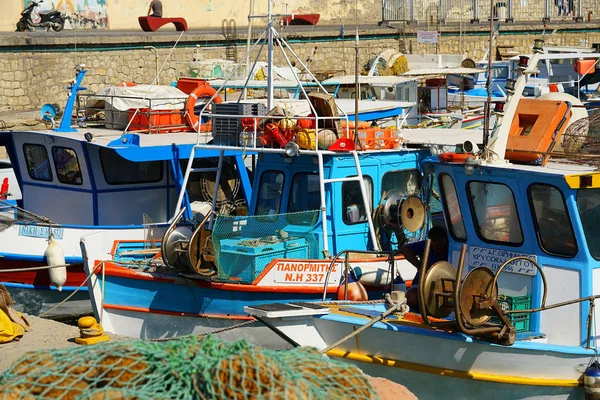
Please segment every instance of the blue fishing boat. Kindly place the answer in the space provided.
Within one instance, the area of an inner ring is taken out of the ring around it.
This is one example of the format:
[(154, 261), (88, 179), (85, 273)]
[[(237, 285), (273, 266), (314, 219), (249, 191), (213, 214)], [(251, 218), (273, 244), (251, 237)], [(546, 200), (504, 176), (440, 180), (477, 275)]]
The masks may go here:
[[(410, 280), (410, 265), (400, 256), (390, 251), (391, 243), (420, 236), (431, 222), (424, 207), (412, 208), (415, 201), (432, 182), (421, 177), (421, 162), (431, 154), (431, 149), (407, 149), (396, 130), (372, 126), (371, 121), (390, 117), (390, 108), (348, 114), (320, 84), (311, 92), (296, 77), (302, 100), (274, 99), (271, 79), (267, 81), (267, 98), (263, 100), (250, 99), (214, 104), (211, 110), (202, 109), (196, 119), (211, 116), (212, 132), (205, 131), (199, 124), (197, 140), (192, 152), (216, 151), (239, 155), (252, 164), (253, 180), (247, 215), (224, 215), (209, 211), (202, 219), (192, 218), (187, 191), (182, 190), (175, 204), (176, 214), (158, 246), (148, 248), (142, 235), (135, 240), (100, 233), (82, 237), (89, 291), (95, 315), (107, 331), (133, 337), (149, 338), (178, 336), (234, 326), (252, 319), (244, 310), (244, 306), (272, 302), (302, 302), (346, 298), (360, 299), (379, 298), (384, 288), (393, 285), (400, 270)], [(285, 50), (286, 58), (294, 59), (295, 52), (274, 32), (269, 11), (268, 28), (263, 37)], [(194, 168), (188, 164), (181, 187), (185, 188)], [(401, 213), (410, 214), (408, 226), (400, 217)], [(352, 254), (339, 253), (346, 248), (356, 248)], [(349, 275), (350, 264), (355, 272)]]
[[(577, 119), (572, 103), (563, 99), (545, 100), (522, 98), (528, 77), (535, 73), (541, 47), (537, 42), (529, 63), (520, 67), (521, 75), (514, 86), (507, 86), (508, 101), (503, 110), (496, 113), (497, 124), (487, 141), (463, 144), (464, 153), (443, 153), (424, 162), (425, 176), (438, 181), (443, 209), (443, 226), (447, 231), (447, 260), (429, 264), (431, 242), (426, 240), (420, 262), (421, 282), (416, 289), (418, 304), (408, 307), (405, 291), (393, 291), (379, 304), (338, 302), (307, 307), (285, 304), (247, 307), (246, 311), (263, 321), (294, 345), (312, 346), (333, 357), (359, 365), (366, 373), (394, 380), (405, 385), (420, 398), (570, 399), (596, 396), (600, 369), (597, 357), (598, 336), (596, 299), (600, 298), (598, 250), (599, 175), (594, 156), (587, 151), (589, 119)], [(562, 161), (567, 156), (580, 161), (576, 163)], [(562, 136), (562, 151), (557, 151)]]

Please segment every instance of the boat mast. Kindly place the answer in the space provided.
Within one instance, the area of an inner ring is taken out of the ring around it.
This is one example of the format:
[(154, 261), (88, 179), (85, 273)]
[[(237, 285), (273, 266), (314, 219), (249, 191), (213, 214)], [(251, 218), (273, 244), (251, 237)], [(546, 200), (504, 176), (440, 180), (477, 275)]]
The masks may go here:
[[(249, 8), (248, 20), (247, 43), (247, 47), (246, 54), (248, 55), (246, 59), (246, 76), (249, 76), (251, 72), (250, 68), (250, 57), (249, 57), (251, 45), (252, 30), (252, 26), (253, 20), (251, 17), (253, 15), (254, 5), (254, 0), (250, 0)], [(242, 98), (245, 100), (247, 97), (247, 91), (245, 86), (242, 91)]]
[(273, 65), (273, 32), (272, 9), (272, 0), (268, 0), (268, 11), (267, 15), (268, 25), (267, 29), (268, 47), (268, 66), (267, 89), (267, 110), (271, 110), (273, 101), (273, 79), (272, 75)]
[(356, 0), (355, 6), (356, 20), (356, 29), (355, 52), (355, 105), (354, 138), (355, 148), (363, 148), (359, 138), (358, 133), (359, 97), (360, 93), (359, 74), (359, 43), (358, 20), (358, 0)]

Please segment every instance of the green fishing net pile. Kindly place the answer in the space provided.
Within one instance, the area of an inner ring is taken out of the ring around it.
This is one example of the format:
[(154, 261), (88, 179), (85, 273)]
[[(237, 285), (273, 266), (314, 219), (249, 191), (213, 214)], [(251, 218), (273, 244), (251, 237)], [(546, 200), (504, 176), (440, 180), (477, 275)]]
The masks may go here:
[(327, 359), (314, 349), (300, 348), (287, 351), (275, 351), (253, 346), (244, 341), (225, 342), (209, 336), (203, 338), (189, 337), (163, 342), (134, 341), (104, 343), (96, 345), (29, 353), (0, 377), (0, 399), (159, 399), (373, 399), (377, 397), (366, 377), (356, 367)]

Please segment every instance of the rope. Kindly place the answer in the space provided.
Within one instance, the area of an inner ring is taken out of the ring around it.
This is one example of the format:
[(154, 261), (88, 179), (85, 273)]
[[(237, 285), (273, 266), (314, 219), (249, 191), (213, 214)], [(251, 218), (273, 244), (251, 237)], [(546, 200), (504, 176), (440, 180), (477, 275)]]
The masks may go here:
[(31, 267), (12, 269), (2, 269), (1, 268), (0, 273), (23, 272), (32, 271), (36, 271), (49, 269), (67, 267), (72, 266), (72, 264), (59, 264), (61, 265), (49, 266)]
[(62, 305), (66, 302), (78, 292), (83, 286), (87, 284), (87, 282), (96, 271), (99, 267), (103, 266), (105, 261), (103, 261), (99, 264), (94, 269), (84, 280), (72, 293), (59, 303), (57, 305), (53, 307), (49, 310), (39, 315), (40, 318), (42, 318), (50, 313)]
[[(207, 335), (217, 335), (224, 332), (240, 328), (257, 322), (254, 318), (253, 320), (248, 321), (228, 327), (217, 330), (212, 331), (196, 335), (193, 336), (200, 338)], [(164, 338), (150, 339), (147, 341), (154, 342), (163, 342), (176, 340), (180, 340), (182, 337), (176, 337), (174, 338)]]
[[(326, 354), (330, 350), (336, 347), (357, 335), (383, 319), (397, 311), (401, 311), (404, 304), (398, 304), (394, 302), (391, 302), (392, 306), (387, 310), (376, 318), (373, 319), (368, 323), (359, 328), (355, 331), (345, 336), (336, 342), (325, 348), (320, 351), (322, 354)], [(386, 294), (386, 299), (390, 295)]]

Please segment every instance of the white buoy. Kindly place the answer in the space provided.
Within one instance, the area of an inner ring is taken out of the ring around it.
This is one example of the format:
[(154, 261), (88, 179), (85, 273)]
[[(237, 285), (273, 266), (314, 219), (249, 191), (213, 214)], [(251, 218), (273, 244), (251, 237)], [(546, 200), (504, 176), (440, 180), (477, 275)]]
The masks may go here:
[[(52, 234), (49, 239), (49, 243), (44, 255), (48, 266), (64, 265), (65, 263), (64, 251), (59, 243), (55, 241)], [(62, 286), (66, 283), (67, 277), (67, 271), (66, 267), (58, 267), (56, 268), (49, 268), (49, 274), (50, 282), (60, 291), (62, 291)]]

